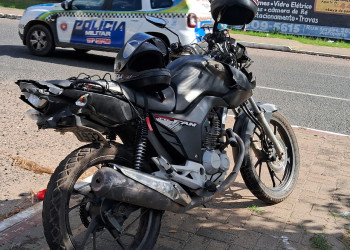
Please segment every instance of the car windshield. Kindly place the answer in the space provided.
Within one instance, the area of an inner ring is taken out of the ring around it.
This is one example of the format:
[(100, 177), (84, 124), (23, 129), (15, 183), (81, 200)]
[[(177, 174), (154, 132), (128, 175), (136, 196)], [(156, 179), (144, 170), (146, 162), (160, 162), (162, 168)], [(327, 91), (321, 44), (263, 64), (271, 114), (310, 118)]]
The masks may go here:
[(84, 10), (101, 10), (103, 9), (104, 1), (106, 0), (74, 0), (72, 4), (73, 9)]
[(112, 10), (115, 11), (132, 11), (141, 10), (142, 8), (142, 3), (141, 5), (142, 0), (113, 0), (112, 5)]

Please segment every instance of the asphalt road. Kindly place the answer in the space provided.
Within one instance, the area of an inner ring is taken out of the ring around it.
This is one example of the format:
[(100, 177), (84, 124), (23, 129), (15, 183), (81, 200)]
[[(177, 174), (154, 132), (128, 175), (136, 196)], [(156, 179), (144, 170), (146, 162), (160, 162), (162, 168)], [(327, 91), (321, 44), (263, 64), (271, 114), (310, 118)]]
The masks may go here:
[[(348, 60), (265, 50), (249, 49), (249, 54), (255, 61), (251, 68), (257, 78), (257, 87), (254, 94), (255, 101), (268, 102), (277, 104), (293, 125), (340, 133), (350, 135), (350, 61)], [(112, 73), (115, 53), (99, 52), (95, 51), (80, 55), (71, 49), (57, 49), (53, 57), (49, 58), (33, 57), (22, 43), (17, 33), (18, 20), (0, 19), (0, 26), (0, 80), (0, 84), (9, 84), (18, 79), (37, 79), (41, 80), (56, 79), (65, 79), (71, 76), (76, 76), (80, 73), (95, 74), (102, 75), (108, 72)]]

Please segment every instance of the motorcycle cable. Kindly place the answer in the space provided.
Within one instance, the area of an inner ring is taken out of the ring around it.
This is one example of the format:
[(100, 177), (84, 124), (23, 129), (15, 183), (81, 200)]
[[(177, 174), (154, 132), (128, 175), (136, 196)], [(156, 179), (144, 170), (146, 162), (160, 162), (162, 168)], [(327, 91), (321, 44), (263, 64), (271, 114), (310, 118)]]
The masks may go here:
[(256, 125), (263, 135), (265, 138), (265, 133), (261, 125), (260, 126), (260, 122), (257, 119), (251, 112), (249, 108), (248, 108), (246, 103), (243, 103), (241, 106), (241, 107), (244, 112), (252, 122)]
[(127, 97), (124, 93), (122, 88), (118, 82), (114, 82), (119, 86), (121, 92), (121, 96), (126, 100), (132, 109), (133, 110), (134, 110), (139, 119), (143, 120), (141, 119), (143, 119), (141, 115), (136, 108)]

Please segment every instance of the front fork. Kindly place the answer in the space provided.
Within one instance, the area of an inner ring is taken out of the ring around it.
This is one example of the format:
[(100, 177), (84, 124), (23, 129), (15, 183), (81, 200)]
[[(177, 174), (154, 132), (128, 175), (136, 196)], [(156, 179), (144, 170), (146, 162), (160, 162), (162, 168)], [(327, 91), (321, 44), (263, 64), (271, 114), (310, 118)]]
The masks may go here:
[(264, 115), (262, 110), (258, 107), (256, 103), (252, 97), (251, 96), (248, 100), (252, 108), (253, 113), (260, 123), (267, 137), (273, 144), (275, 148), (277, 156), (280, 158), (282, 158), (284, 153), (284, 151), (277, 139), (271, 128), (266, 119)]

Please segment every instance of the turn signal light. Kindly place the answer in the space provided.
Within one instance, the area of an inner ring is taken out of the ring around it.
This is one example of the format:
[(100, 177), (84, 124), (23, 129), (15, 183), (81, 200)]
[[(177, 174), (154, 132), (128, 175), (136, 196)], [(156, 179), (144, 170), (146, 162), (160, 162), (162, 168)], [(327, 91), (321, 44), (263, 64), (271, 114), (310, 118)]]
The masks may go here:
[(89, 94), (85, 94), (80, 97), (79, 98), (75, 103), (76, 106), (83, 107), (87, 105), (88, 101)]

